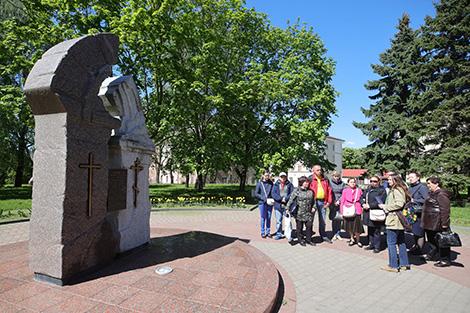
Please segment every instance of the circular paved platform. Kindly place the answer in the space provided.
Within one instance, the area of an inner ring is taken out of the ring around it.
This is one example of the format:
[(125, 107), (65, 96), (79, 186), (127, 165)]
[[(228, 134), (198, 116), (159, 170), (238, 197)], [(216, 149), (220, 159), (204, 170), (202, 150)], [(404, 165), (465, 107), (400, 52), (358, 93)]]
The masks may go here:
[[(275, 304), (280, 281), (276, 267), (266, 256), (255, 248), (238, 239), (204, 232), (173, 230), (152, 229), (154, 237), (147, 248), (120, 258), (109, 266), (73, 285), (61, 287), (33, 281), (28, 265), (27, 242), (23, 242), (0, 246), (0, 312), (173, 312), (271, 312)], [(165, 276), (155, 275), (155, 268), (162, 265), (172, 266), (173, 271)]]

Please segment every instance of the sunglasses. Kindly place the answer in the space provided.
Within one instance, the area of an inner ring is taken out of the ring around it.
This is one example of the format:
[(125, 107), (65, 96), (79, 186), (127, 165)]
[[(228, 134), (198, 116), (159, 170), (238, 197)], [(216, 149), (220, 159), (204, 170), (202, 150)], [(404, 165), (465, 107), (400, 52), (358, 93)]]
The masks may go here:
[(374, 183), (378, 183), (380, 181), (376, 180), (370, 180), (370, 182)]

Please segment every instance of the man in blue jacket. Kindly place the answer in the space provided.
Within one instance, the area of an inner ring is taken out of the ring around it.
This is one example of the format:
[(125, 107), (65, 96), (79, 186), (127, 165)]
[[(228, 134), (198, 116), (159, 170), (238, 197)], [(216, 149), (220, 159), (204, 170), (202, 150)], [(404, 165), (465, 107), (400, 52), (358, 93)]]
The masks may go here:
[(285, 213), (286, 205), (291, 195), (293, 190), (293, 186), (291, 182), (287, 178), (286, 172), (281, 172), (279, 176), (280, 177), (276, 182), (273, 187), (272, 197), (273, 197), (275, 201), (274, 206), (276, 221), (276, 234), (274, 238), (276, 240), (283, 238), (282, 227), (282, 221), (284, 213)]

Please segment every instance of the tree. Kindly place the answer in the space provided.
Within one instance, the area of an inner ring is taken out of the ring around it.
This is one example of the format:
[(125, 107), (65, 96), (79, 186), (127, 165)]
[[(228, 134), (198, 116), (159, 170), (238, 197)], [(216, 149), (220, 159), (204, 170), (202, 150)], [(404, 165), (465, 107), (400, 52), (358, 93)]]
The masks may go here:
[(322, 155), (324, 137), (331, 122), (330, 117), (335, 111), (334, 103), (335, 91), (330, 83), (334, 70), (334, 62), (325, 56), (326, 51), (319, 37), (309, 28), (295, 24), (284, 30), (268, 25), (257, 40), (246, 66), (245, 77), (232, 87), (238, 96), (232, 113), (225, 115), (236, 136), (231, 137), (231, 148), (235, 169), (240, 178), (240, 189), (243, 189), (247, 171), (250, 166), (269, 168), (275, 172), (284, 171), (299, 160), (309, 165), (323, 161), (318, 157)]
[(422, 142), (426, 147), (417, 165), (425, 173), (429, 175), (434, 174), (441, 176), (446, 184), (453, 189), (454, 193), (458, 194), (459, 187), (467, 186), (467, 191), (470, 195), (470, 129), (470, 12), (470, 1), (448, 0), (443, 0), (436, 4), (436, 14), (434, 18), (426, 17), (419, 42), (422, 47), (425, 60), (419, 64), (417, 71), (420, 75), (420, 82), (421, 88), (416, 96), (416, 106), (419, 110), (418, 118), (423, 126), (421, 133)]
[(33, 120), (29, 107), (26, 102), (22, 91), (23, 85), (33, 65), (47, 49), (60, 42), (89, 32), (95, 32), (105, 30), (105, 24), (101, 16), (104, 6), (117, 2), (112, 0), (106, 1), (76, 1), (72, 2), (64, 0), (31, 0), (27, 1), (15, 0), (6, 0), (0, 8), (0, 116), (2, 123), (0, 130), (2, 137), (0, 141), (6, 149), (2, 153), (2, 162), (0, 180), (2, 184), (9, 174), (14, 171), (14, 185), (19, 186), (31, 176), (32, 164), (31, 156), (33, 147)]
[(352, 148), (347, 147), (343, 148), (343, 157), (342, 162), (343, 168), (350, 169), (361, 169), (365, 168), (367, 163), (366, 160), (365, 153), (365, 149), (363, 148)]
[(416, 42), (417, 32), (411, 29), (409, 25), (410, 21), (408, 15), (404, 14), (397, 26), (398, 31), (391, 43), (391, 47), (379, 56), (381, 64), (372, 65), (373, 71), (381, 78), (368, 82), (364, 87), (377, 93), (369, 97), (374, 103), (368, 108), (361, 109), (364, 114), (370, 120), (364, 123), (354, 122), (354, 126), (358, 128), (369, 137), (371, 144), (367, 146), (365, 153), (367, 161), (367, 167), (370, 172), (378, 172), (384, 169), (398, 171), (403, 174), (411, 168), (412, 161), (418, 158), (422, 149), (422, 143), (420, 142), (419, 127), (412, 118), (416, 111), (411, 96), (416, 84), (416, 78), (412, 69), (421, 59), (420, 50)]

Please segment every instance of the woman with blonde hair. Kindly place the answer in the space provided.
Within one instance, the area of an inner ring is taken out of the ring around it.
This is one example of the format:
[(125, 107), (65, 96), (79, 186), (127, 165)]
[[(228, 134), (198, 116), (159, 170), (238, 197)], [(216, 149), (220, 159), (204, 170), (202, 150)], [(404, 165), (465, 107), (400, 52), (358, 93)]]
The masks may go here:
[[(399, 215), (403, 209), (407, 201), (411, 198), (407, 187), (400, 176), (396, 174), (388, 176), (388, 181), (389, 189), (385, 203), (378, 206), (387, 213), (385, 224), (387, 232), (387, 240), (389, 259), (389, 264), (381, 268), (386, 271), (395, 272), (410, 270), (410, 264), (408, 258), (405, 242), (405, 236), (404, 227), (400, 220)], [(397, 245), (399, 252), (397, 257)]]

